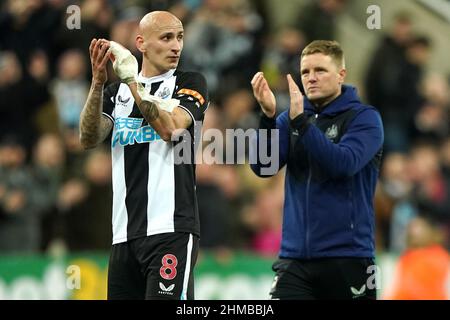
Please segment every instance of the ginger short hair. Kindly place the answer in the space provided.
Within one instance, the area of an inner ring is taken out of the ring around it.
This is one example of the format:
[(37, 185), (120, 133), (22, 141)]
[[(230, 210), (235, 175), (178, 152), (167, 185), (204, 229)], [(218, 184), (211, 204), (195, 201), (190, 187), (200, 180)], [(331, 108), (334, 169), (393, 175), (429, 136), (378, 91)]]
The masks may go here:
[(323, 40), (314, 40), (304, 48), (301, 54), (301, 58), (308, 55), (319, 53), (330, 56), (339, 68), (345, 68), (345, 63), (344, 54), (342, 49), (340, 45), (337, 41)]

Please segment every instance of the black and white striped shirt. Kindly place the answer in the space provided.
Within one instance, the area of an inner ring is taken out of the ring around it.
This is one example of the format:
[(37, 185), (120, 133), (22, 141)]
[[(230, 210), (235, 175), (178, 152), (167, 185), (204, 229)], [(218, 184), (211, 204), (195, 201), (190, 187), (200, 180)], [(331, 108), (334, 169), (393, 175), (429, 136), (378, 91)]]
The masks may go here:
[(104, 90), (103, 105), (103, 112), (114, 124), (111, 141), (113, 175), (113, 212), (112, 216), (113, 236), (113, 244), (124, 242), (140, 237), (167, 232), (186, 232), (198, 235), (200, 231), (197, 201), (195, 190), (194, 137), (194, 126), (197, 121), (202, 121), (208, 105), (208, 94), (204, 77), (197, 72), (185, 72), (174, 69), (164, 74), (146, 79), (140, 75), (138, 80), (154, 95), (164, 99), (174, 98), (180, 100), (180, 106), (192, 117), (193, 123), (188, 130), (191, 135), (191, 148), (192, 162), (178, 164), (174, 162), (174, 147), (178, 142), (164, 141), (142, 116), (127, 85), (123, 83), (113, 83)]

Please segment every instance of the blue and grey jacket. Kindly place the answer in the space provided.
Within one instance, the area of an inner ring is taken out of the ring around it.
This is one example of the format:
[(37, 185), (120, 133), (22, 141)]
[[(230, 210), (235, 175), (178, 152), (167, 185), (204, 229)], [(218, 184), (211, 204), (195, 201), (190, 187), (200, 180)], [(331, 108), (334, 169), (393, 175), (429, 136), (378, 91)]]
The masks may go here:
[[(276, 120), (261, 116), (260, 129), (279, 129), (279, 139), (274, 141), (279, 142), (279, 169), (286, 165), (285, 193), (282, 238), (280, 257), (285, 258), (307, 259), (329, 257), (374, 257), (374, 216), (373, 199), (378, 176), (384, 137), (381, 117), (375, 108), (361, 104), (354, 87), (343, 85), (341, 95), (326, 106), (318, 113), (305, 96), (304, 101), (304, 113), (291, 121), (287, 111), (280, 114)], [(251, 168), (257, 175), (262, 176), (261, 171), (264, 167), (259, 160)], [(254, 151), (261, 141), (252, 140)], [(257, 140), (264, 138), (258, 133)], [(270, 135), (265, 143), (270, 144)]]

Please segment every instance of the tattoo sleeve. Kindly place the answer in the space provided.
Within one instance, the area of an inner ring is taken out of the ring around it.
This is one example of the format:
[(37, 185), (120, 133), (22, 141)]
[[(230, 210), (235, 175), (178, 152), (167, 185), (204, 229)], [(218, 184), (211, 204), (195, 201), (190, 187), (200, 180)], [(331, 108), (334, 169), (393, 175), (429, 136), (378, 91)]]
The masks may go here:
[(97, 146), (109, 133), (112, 127), (112, 122), (102, 116), (103, 85), (92, 84), (86, 103), (80, 115), (80, 141), (84, 148), (91, 148)]
[(143, 116), (149, 123), (155, 120), (160, 116), (159, 111), (157, 105), (148, 101), (142, 101), (140, 105), (139, 104), (139, 108)]

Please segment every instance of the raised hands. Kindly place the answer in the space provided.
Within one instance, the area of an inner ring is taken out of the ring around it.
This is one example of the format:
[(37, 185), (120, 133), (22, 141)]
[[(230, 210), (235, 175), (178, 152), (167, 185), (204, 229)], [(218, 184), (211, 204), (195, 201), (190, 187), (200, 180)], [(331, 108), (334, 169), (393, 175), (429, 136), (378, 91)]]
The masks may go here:
[(264, 112), (267, 117), (272, 118), (275, 116), (276, 110), (276, 101), (275, 97), (268, 84), (262, 72), (256, 73), (251, 81), (254, 96), (257, 101), (261, 107), (262, 111)]
[[(276, 101), (275, 97), (266, 80), (262, 72), (256, 73), (251, 81), (253, 92), (255, 98), (258, 102), (266, 116), (272, 118), (275, 116), (276, 110)], [(290, 104), (289, 115), (290, 119), (293, 119), (299, 115), (304, 112), (303, 101), (303, 96), (299, 88), (295, 82), (290, 74), (288, 74), (287, 79), (289, 87), (290, 99)]]
[(288, 74), (287, 77), (289, 87), (290, 99), (290, 103), (289, 116), (291, 120), (295, 118), (304, 112), (303, 96), (299, 88), (295, 82), (290, 74)]
[(94, 84), (99, 84), (103, 85), (107, 80), (107, 72), (106, 65), (110, 56), (110, 52), (109, 48), (110, 46), (108, 41), (104, 39), (96, 39), (94, 38), (91, 42), (89, 49), (92, 71), (92, 75), (93, 79), (92, 80)]

